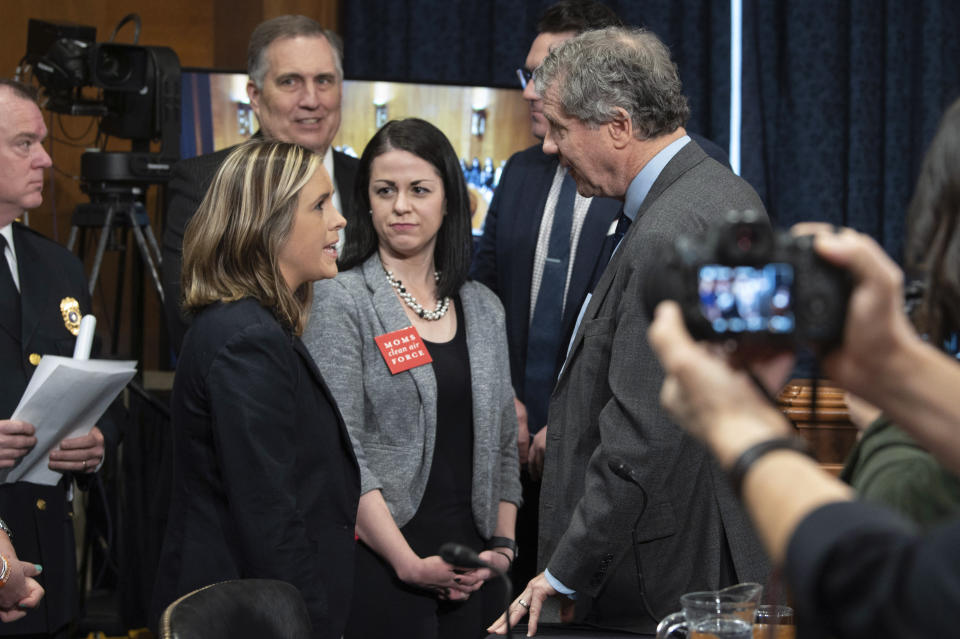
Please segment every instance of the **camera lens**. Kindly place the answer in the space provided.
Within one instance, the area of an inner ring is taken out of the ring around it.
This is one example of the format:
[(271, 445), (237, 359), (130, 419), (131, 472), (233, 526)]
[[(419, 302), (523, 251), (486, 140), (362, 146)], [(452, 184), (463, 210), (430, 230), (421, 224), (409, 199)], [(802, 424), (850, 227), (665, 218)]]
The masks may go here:
[(129, 61), (116, 56), (111, 52), (105, 48), (101, 48), (97, 66), (98, 73), (101, 80), (107, 86), (122, 84), (129, 79), (131, 71)]

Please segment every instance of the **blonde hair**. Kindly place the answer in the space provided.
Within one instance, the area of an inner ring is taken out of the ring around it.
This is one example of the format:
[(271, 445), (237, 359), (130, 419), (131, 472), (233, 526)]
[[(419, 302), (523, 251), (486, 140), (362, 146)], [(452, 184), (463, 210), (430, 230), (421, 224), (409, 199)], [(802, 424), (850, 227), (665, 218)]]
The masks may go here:
[(307, 282), (291, 293), (279, 269), (278, 256), (291, 231), (300, 191), (321, 164), (321, 158), (311, 151), (295, 144), (257, 139), (240, 145), (230, 153), (219, 169), (203, 200), (184, 232), (182, 277), (183, 308), (193, 313), (212, 303), (233, 301), (249, 297), (271, 310), (277, 319), (299, 335), (306, 322), (312, 287)]

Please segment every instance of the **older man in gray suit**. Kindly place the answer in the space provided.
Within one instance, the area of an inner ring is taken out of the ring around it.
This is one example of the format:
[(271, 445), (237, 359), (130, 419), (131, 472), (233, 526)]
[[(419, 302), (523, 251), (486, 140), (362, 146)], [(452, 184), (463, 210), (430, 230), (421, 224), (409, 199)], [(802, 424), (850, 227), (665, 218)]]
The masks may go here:
[[(573, 175), (580, 195), (613, 197), (624, 201), (623, 213), (609, 232), (608, 245), (613, 255), (586, 301), (550, 403), (544, 477), (541, 491), (539, 567), (546, 569), (527, 584), (509, 608), (512, 623), (529, 613), (529, 629), (534, 633), (546, 598), (561, 595), (563, 619), (634, 632), (651, 632), (660, 618), (679, 607), (679, 596), (685, 592), (718, 588), (744, 581), (765, 581), (769, 564), (727, 482), (704, 448), (671, 423), (657, 402), (663, 373), (646, 340), (648, 316), (642, 297), (645, 280), (656, 275), (658, 253), (681, 233), (697, 233), (732, 209), (764, 211), (752, 187), (705, 154), (683, 129), (689, 110), (667, 48), (649, 31), (614, 28), (584, 33), (556, 48), (536, 72), (537, 91), (544, 97), (543, 113), (549, 124), (543, 151), (557, 154)], [(490, 630), (505, 632), (503, 616)]]

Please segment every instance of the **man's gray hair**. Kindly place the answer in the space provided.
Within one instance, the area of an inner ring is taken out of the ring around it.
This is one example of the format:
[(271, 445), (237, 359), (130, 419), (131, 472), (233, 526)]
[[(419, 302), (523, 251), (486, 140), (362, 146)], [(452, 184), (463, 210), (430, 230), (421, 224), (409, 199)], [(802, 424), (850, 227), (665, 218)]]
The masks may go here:
[(264, 80), (268, 71), (268, 63), (266, 52), (269, 46), (277, 40), (301, 36), (326, 38), (333, 51), (335, 65), (338, 79), (343, 80), (342, 60), (343, 56), (343, 41), (335, 32), (324, 28), (316, 21), (303, 15), (283, 15), (260, 23), (254, 30), (249, 40), (247, 58), (247, 68), (249, 76), (258, 89), (262, 89)]
[(623, 108), (631, 118), (637, 139), (649, 139), (671, 133), (685, 124), (690, 113), (675, 63), (671, 60), (669, 50), (655, 34), (644, 29), (613, 27), (605, 29), (586, 32), (561, 44), (550, 53), (535, 73), (536, 90), (543, 97), (551, 86), (557, 91), (556, 97), (564, 114), (595, 126), (612, 121), (617, 113), (616, 108)]

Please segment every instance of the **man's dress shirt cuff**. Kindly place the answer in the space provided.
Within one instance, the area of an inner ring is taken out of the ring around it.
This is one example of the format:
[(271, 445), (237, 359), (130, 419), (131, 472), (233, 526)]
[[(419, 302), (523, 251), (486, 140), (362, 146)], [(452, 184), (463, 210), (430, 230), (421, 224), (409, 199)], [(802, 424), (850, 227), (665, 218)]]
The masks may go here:
[(569, 588), (563, 584), (552, 575), (548, 569), (546, 569), (543, 574), (551, 587), (559, 593), (571, 599), (576, 599), (577, 594), (576, 591)]

